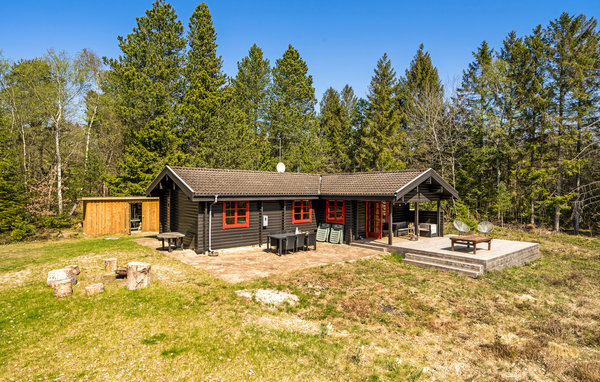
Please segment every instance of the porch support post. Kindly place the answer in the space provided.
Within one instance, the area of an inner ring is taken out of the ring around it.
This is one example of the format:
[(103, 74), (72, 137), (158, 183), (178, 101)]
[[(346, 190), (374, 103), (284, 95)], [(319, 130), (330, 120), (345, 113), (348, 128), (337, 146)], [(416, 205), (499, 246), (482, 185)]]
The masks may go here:
[(437, 236), (439, 237), (442, 231), (441, 228), (441, 224), (443, 224), (443, 222), (441, 222), (441, 216), (440, 212), (441, 200), (438, 200), (437, 203)]
[(388, 244), (391, 246), (393, 242), (393, 202), (389, 202), (388, 215)]
[(419, 202), (415, 202), (415, 232), (417, 240), (418, 240), (420, 235), (419, 228)]

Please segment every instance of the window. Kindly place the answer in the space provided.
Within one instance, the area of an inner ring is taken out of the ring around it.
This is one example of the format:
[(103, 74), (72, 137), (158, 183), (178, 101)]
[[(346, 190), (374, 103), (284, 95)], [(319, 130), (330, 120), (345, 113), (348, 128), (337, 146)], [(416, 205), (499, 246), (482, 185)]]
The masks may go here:
[(292, 222), (293, 224), (300, 223), (312, 222), (312, 200), (294, 200), (293, 203), (293, 209)]
[(223, 204), (223, 229), (249, 227), (249, 202), (245, 201), (225, 201)]
[(345, 224), (345, 201), (341, 200), (326, 200), (326, 222), (329, 223)]

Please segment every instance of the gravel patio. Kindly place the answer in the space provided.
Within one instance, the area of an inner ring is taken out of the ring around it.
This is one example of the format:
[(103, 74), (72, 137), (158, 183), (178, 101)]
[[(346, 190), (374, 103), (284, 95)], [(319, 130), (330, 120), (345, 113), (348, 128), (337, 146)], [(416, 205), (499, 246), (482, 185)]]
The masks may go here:
[[(273, 252), (267, 250), (263, 247), (246, 247), (220, 251), (218, 256), (198, 255), (192, 250), (176, 250), (169, 252), (165, 250), (164, 254), (188, 264), (205, 270), (214, 276), (231, 283), (236, 283), (244, 281), (266, 277), (272, 274), (278, 274), (313, 267), (367, 258), (381, 254), (381, 251), (340, 244), (332, 244), (318, 242), (317, 250), (301, 251), (280, 256)], [(142, 238), (133, 240), (137, 243), (157, 250), (161, 249), (161, 243), (156, 238)]]

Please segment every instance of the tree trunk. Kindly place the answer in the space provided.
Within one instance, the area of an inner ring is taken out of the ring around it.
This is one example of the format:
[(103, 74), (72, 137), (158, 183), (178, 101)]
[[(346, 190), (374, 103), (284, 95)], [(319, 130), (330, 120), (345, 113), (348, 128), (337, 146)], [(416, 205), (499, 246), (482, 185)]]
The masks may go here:
[(67, 280), (73, 284), (73, 285), (77, 284), (77, 280), (75, 272), (69, 268), (64, 268), (62, 269), (52, 270), (48, 273), (47, 280), (47, 286), (52, 287), (57, 283)]
[(104, 262), (105, 272), (109, 273), (113, 273), (116, 271), (117, 267), (117, 259), (115, 258), (107, 258), (109, 259), (104, 259)]
[(86, 287), (85, 288), (85, 292), (87, 296), (90, 296), (104, 292), (104, 287), (103, 283), (98, 283), (90, 285)]
[(150, 285), (150, 277), (151, 265), (147, 263), (137, 262), (130, 262), (127, 266), (127, 281), (126, 283), (127, 289), (132, 290), (145, 288)]
[(70, 280), (63, 280), (56, 282), (54, 285), (54, 296), (58, 298), (68, 297), (66, 296), (72, 295), (73, 291), (72, 284)]
[(57, 116), (55, 120), (55, 143), (57, 166), (57, 194), (59, 215), (62, 215), (63, 211), (62, 183), (62, 161), (60, 149), (60, 125), (62, 118), (62, 104), (59, 100), (59, 108)]

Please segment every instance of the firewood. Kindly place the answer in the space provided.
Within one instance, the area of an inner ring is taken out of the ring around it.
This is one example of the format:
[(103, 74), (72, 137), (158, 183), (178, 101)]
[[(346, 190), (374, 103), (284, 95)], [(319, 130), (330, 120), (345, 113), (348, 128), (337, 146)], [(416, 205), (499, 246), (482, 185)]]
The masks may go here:
[(127, 280), (126, 285), (129, 290), (141, 289), (147, 287), (150, 283), (150, 277), (151, 265), (147, 263), (137, 262), (129, 262), (127, 268)]
[(104, 287), (103, 283), (95, 283), (97, 284), (92, 284), (86, 287), (85, 288), (85, 292), (87, 296), (91, 296), (96, 294), (101, 293), (104, 291)]
[(110, 273), (114, 272), (117, 268), (117, 259), (115, 258), (107, 258), (109, 259), (104, 259), (105, 265), (105, 272)]
[(47, 286), (54, 287), (55, 283), (59, 281), (65, 280), (69, 280), (73, 285), (77, 285), (77, 279), (75, 274), (73, 270), (69, 268), (65, 268), (61, 269), (52, 270), (48, 273), (47, 280)]
[(58, 298), (62, 298), (67, 296), (72, 295), (73, 291), (72, 287), (72, 283), (70, 280), (66, 279), (64, 280), (56, 281), (54, 284), (54, 296)]

